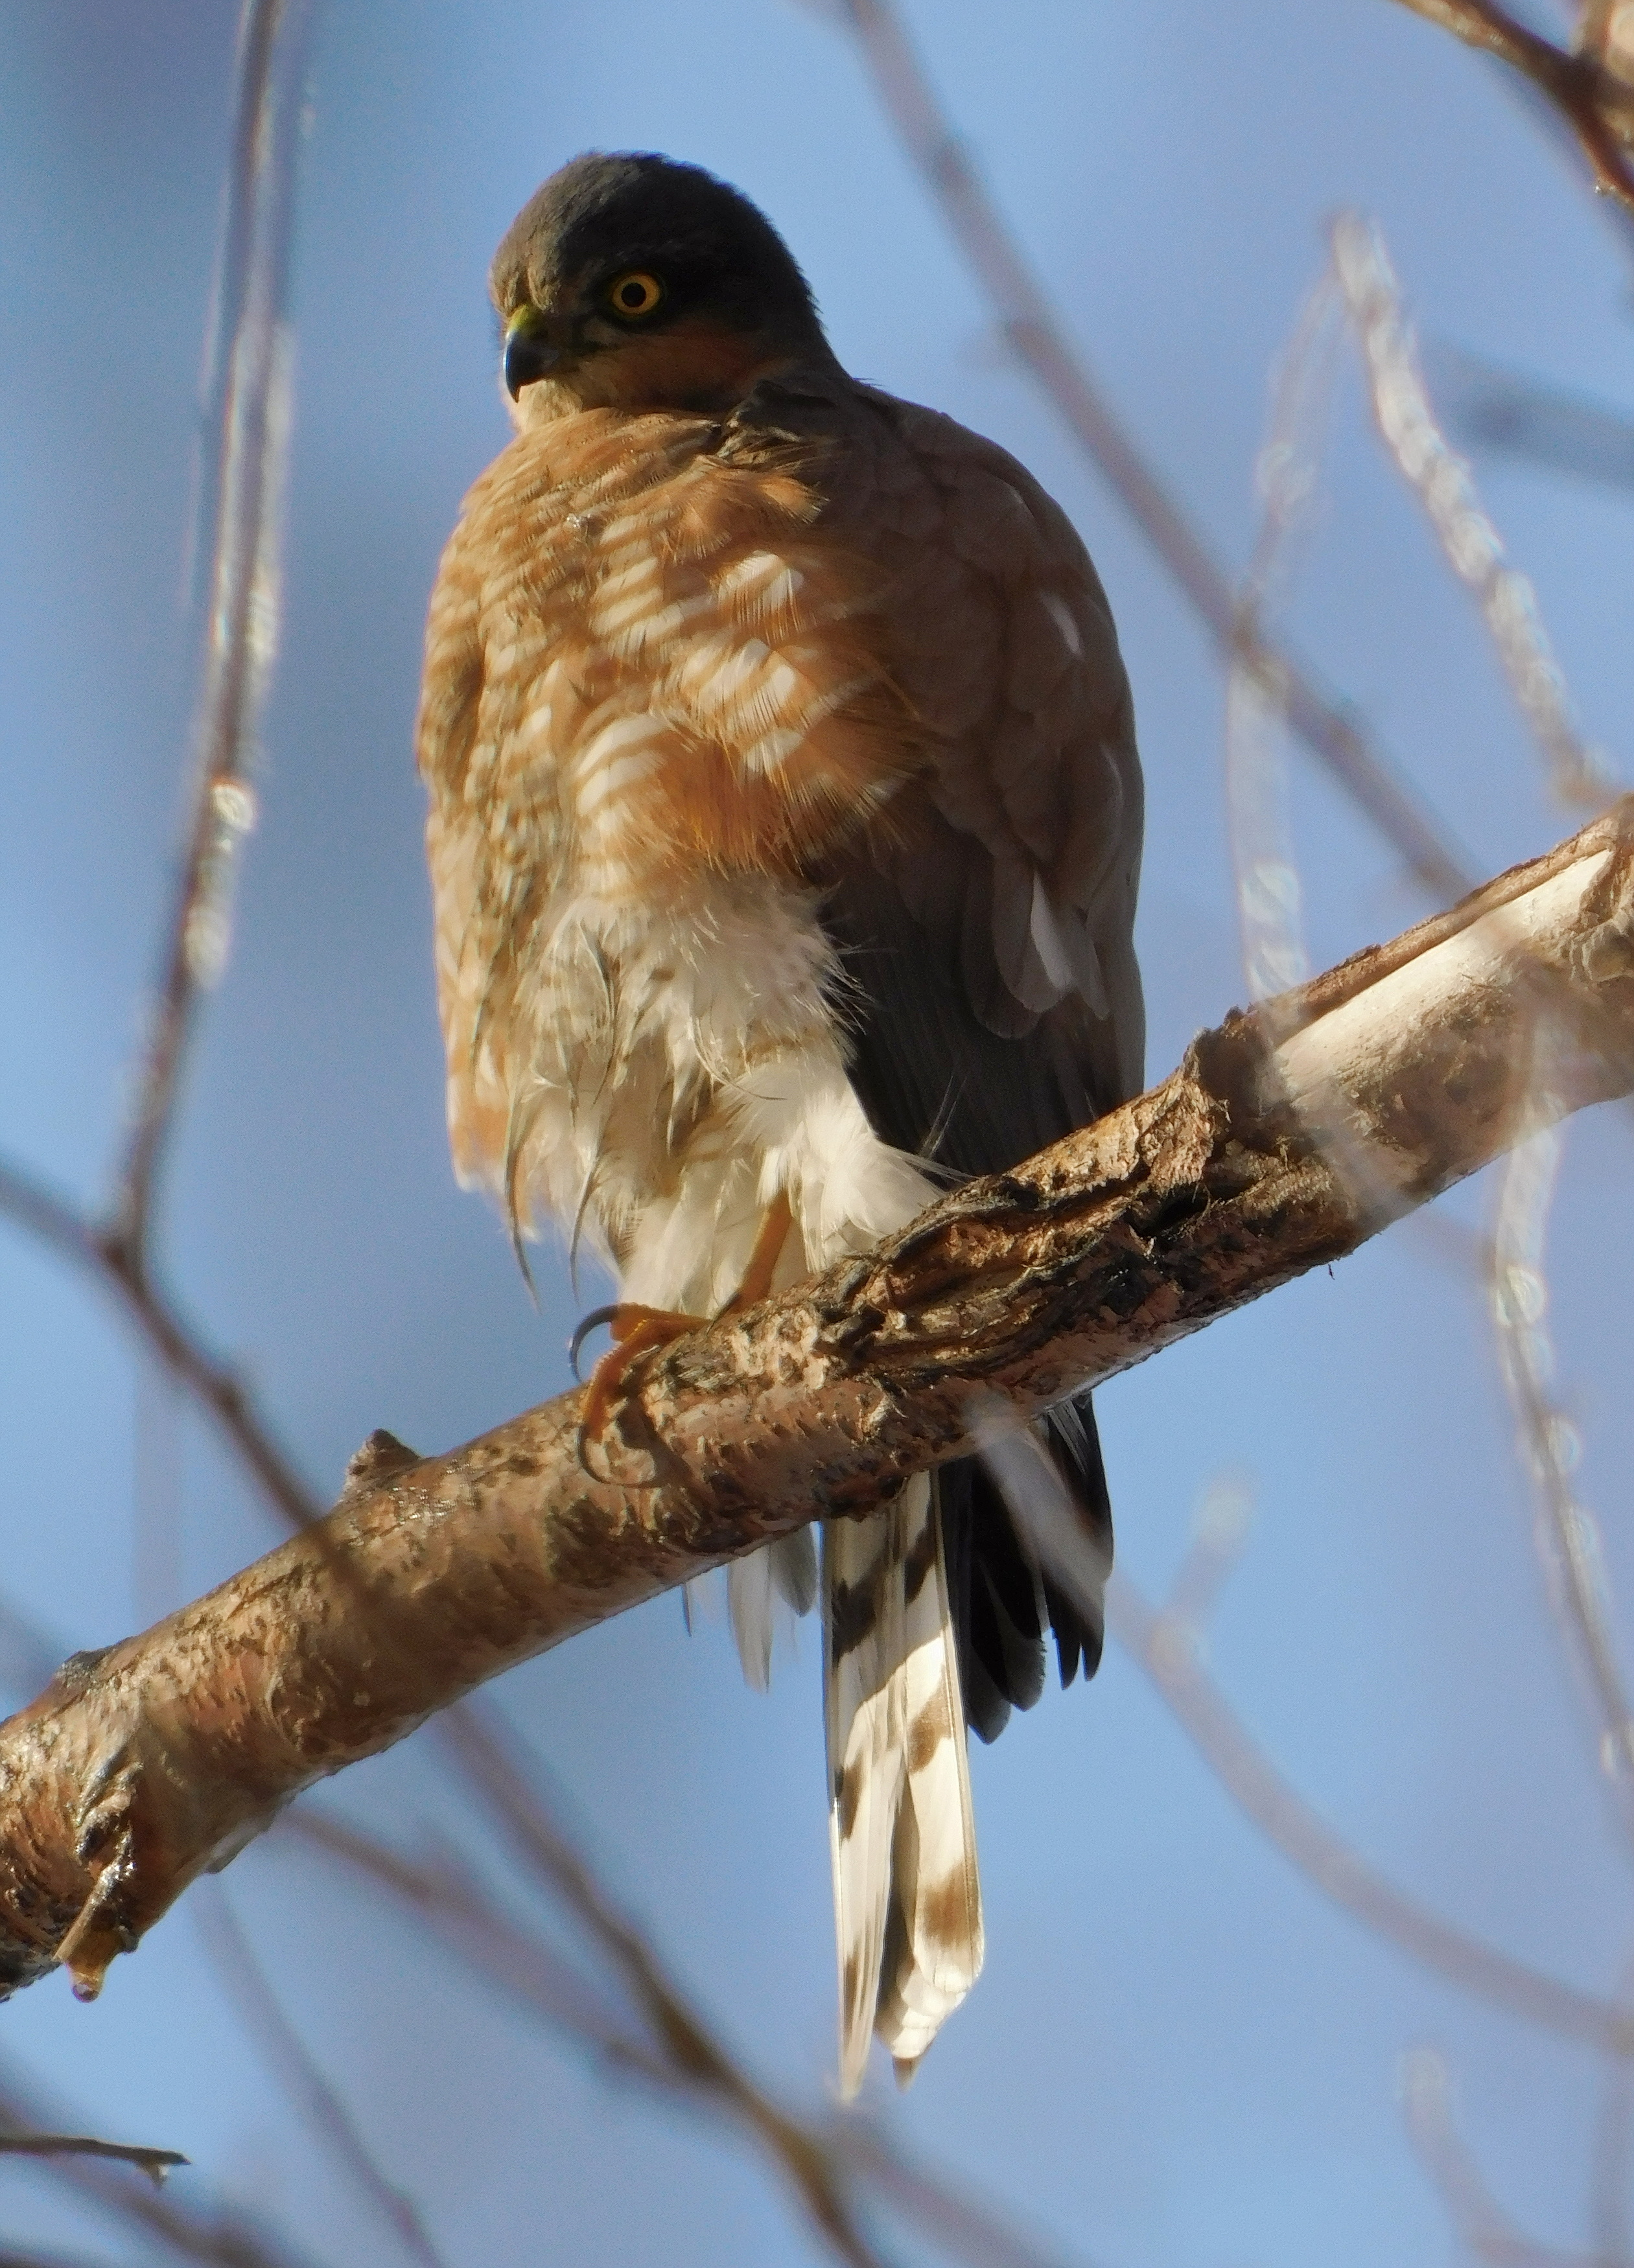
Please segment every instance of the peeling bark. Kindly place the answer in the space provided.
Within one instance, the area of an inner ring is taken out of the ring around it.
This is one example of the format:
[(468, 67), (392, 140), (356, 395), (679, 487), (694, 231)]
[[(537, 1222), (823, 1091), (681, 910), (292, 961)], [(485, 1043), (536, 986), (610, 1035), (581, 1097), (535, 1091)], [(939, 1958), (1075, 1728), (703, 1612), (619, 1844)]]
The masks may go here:
[[(976, 1447), (998, 1402), (1019, 1422), (1359, 1242), (1484, 1164), (1538, 1124), (1634, 1088), (1634, 798), (1542, 859), (1510, 871), (1446, 913), (1198, 1039), (1164, 1083), (1029, 1162), (956, 1191), (880, 1248), (748, 1313), (710, 1325), (646, 1361), (588, 1475), (579, 1459), (579, 1394), (533, 1410), (447, 1455), (421, 1458), (383, 1432), (370, 1437), (327, 1518), (146, 1633), (66, 1663), (39, 1699), (0, 1728), (0, 1991), (16, 1990), (62, 1962), (85, 1998), (197, 1874), (225, 1864), (302, 1787), (399, 1740), (428, 1715), (514, 1662), (809, 1520), (864, 1513), (905, 1474)], [(1538, 1021), (1550, 1024), (1549, 1091), (1528, 1091)]]

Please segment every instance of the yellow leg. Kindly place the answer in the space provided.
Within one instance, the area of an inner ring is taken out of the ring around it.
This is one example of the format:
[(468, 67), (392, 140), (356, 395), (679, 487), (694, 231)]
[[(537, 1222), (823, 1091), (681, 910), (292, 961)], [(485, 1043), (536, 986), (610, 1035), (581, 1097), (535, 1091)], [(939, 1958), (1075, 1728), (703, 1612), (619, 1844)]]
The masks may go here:
[[(579, 1439), (580, 1462), (595, 1478), (587, 1456), (588, 1444), (598, 1441), (623, 1393), (626, 1378), (640, 1358), (702, 1326), (707, 1318), (631, 1303), (622, 1303), (595, 1311), (580, 1324), (571, 1344), (570, 1358), (574, 1363), (584, 1337), (602, 1322), (607, 1322), (614, 1344), (596, 1365), (590, 1380), (581, 1418)], [(787, 1196), (780, 1191), (763, 1217), (745, 1272), (734, 1296), (718, 1311), (720, 1317), (744, 1311), (766, 1298), (793, 1221)]]
[(744, 1311), (766, 1298), (792, 1223), (792, 1214), (787, 1193), (780, 1190), (763, 1218), (745, 1273), (735, 1294), (718, 1313), (721, 1317)]
[(705, 1319), (677, 1312), (627, 1306), (613, 1310), (609, 1319), (615, 1344), (597, 1363), (590, 1379), (581, 1418), (579, 1445), (580, 1463), (588, 1470), (584, 1451), (588, 1441), (598, 1440), (620, 1397), (626, 1374), (641, 1357), (699, 1328)]

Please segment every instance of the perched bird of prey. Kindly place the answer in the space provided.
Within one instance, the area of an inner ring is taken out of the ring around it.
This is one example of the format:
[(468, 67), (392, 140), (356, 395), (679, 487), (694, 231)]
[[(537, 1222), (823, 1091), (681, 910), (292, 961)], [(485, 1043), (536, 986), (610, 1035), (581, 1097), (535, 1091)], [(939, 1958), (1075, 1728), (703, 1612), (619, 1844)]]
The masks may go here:
[[(699, 1319), (868, 1248), (914, 1217), (949, 1180), (1008, 1167), (1139, 1089), (1144, 1021), (1132, 941), (1142, 794), (1128, 690), (1105, 594), (1065, 515), (1002, 448), (846, 374), (790, 252), (753, 203), (701, 169), (652, 155), (587, 154), (548, 180), (503, 238), (490, 276), (516, 435), (468, 495), (431, 600), (420, 725), (452, 1149), (461, 1179), (494, 1191), (521, 1236), (551, 1215), (606, 1256), (624, 1303), (590, 1398), (603, 1412), (639, 1382), (639, 1354)], [(810, 1531), (732, 1565), (730, 1614), (747, 1672), (765, 1683), (778, 1600), (805, 1611), (820, 1591), (845, 2090), (855, 2091), (876, 2031), (906, 2078), (980, 1971), (983, 1938), (965, 1728), (988, 1739), (1041, 1692), (1051, 1626), (1063, 1685), (1099, 1660), (1100, 1618), (1038, 1565), (984, 1466), (972, 1461), (913, 1480), (862, 1520)], [(1083, 1395), (1039, 1428), (1098, 1569), (1111, 1562), (1111, 1514), (1088, 1396)]]

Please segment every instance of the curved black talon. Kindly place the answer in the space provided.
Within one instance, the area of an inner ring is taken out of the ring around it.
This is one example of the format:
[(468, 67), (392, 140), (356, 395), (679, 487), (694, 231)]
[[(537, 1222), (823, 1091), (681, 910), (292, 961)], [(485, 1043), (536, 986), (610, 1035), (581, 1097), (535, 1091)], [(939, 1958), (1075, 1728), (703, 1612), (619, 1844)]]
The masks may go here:
[(575, 1447), (576, 1460), (580, 1469), (590, 1481), (599, 1485), (617, 1485), (610, 1463), (606, 1469), (598, 1471), (591, 1461), (588, 1440), (584, 1428), (581, 1425), (578, 1430)]
[(579, 1352), (586, 1338), (598, 1327), (614, 1322), (620, 1311), (620, 1303), (613, 1303), (594, 1310), (580, 1321), (571, 1338), (568, 1350), (570, 1363), (576, 1382), (583, 1382), (578, 1362)]

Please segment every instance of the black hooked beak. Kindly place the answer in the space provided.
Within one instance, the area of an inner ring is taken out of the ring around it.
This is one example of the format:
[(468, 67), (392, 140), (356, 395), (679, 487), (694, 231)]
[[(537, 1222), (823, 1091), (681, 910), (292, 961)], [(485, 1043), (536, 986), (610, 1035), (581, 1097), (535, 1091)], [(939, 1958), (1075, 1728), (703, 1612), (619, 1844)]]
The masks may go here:
[(503, 361), (504, 381), (511, 399), (515, 401), (526, 387), (551, 373), (566, 357), (566, 346), (557, 324), (542, 310), (527, 305), (516, 312), (507, 321)]

